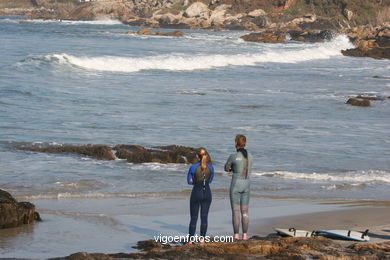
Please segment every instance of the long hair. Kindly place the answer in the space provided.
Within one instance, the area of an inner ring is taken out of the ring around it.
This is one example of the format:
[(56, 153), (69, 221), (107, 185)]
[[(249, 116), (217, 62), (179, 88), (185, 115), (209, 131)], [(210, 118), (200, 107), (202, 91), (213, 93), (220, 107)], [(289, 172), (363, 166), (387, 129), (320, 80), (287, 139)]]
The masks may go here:
[(209, 156), (207, 150), (205, 148), (201, 148), (199, 149), (197, 154), (200, 160), (201, 164), (201, 172), (204, 174), (207, 168), (207, 163), (209, 160)]

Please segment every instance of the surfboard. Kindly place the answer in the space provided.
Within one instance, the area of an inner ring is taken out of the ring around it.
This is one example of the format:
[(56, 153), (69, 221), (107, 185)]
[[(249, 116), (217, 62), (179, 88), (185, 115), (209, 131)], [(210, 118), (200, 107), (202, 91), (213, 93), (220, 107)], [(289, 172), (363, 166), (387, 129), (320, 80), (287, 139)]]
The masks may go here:
[(278, 234), (282, 236), (297, 237), (310, 237), (312, 236), (312, 232), (304, 230), (298, 230), (294, 228), (285, 229), (279, 228), (275, 228), (275, 230)]
[(324, 236), (326, 237), (344, 239), (352, 240), (362, 242), (366, 242), (370, 240), (369, 236), (367, 235), (368, 233), (368, 228), (365, 232), (361, 232), (350, 230), (319, 230), (313, 231), (318, 235)]

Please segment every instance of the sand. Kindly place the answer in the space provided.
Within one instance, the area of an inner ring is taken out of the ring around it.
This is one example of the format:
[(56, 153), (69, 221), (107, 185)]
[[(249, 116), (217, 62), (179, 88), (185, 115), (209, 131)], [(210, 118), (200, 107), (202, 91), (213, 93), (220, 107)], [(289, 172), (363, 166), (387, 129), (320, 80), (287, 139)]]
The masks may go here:
[(253, 223), (252, 231), (263, 236), (274, 232), (274, 228), (288, 228), (293, 227), (297, 229), (301, 229), (311, 231), (321, 229), (345, 229), (358, 231), (362, 231), (369, 229), (370, 242), (377, 243), (388, 241), (390, 241), (390, 207), (353, 207), (343, 208), (338, 210), (306, 214), (280, 217), (269, 219), (259, 224)]

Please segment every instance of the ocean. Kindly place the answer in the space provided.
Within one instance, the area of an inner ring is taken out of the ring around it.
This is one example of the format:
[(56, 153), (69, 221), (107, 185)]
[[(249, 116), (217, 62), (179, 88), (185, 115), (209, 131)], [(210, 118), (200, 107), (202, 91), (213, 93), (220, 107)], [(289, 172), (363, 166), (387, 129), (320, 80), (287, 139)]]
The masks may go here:
[(0, 231), (0, 257), (24, 257), (43, 258), (67, 255), (78, 251), (99, 252), (131, 251), (137, 241), (161, 234), (186, 234), (189, 220), (188, 201), (191, 188), (186, 182), (188, 165), (151, 163), (131, 164), (123, 160), (105, 161), (69, 154), (48, 154), (16, 150), (22, 144), (69, 145), (100, 144), (135, 144), (147, 147), (170, 144), (208, 148), (217, 172), (212, 187), (215, 204), (211, 209), (210, 233), (227, 234), (231, 233), (228, 194), (230, 176), (222, 170), (227, 157), (234, 152), (234, 138), (236, 134), (246, 134), (247, 148), (254, 156), (251, 192), (254, 219), (300, 213), (309, 203), (311, 211), (320, 211), (327, 207), (317, 205), (322, 201), (390, 201), (390, 99), (372, 102), (372, 107), (356, 107), (345, 104), (348, 98), (359, 94), (390, 97), (390, 61), (365, 58), (343, 57), (340, 50), (353, 47), (345, 35), (336, 35), (332, 41), (321, 43), (305, 43), (289, 41), (285, 44), (264, 44), (244, 42), (239, 37), (249, 32), (184, 30), (184, 38), (127, 34), (128, 30), (139, 30), (114, 20), (83, 21), (29, 20), (19, 17), (0, 17), (0, 188), (8, 191), (19, 200), (33, 202), (44, 220), (34, 225)]

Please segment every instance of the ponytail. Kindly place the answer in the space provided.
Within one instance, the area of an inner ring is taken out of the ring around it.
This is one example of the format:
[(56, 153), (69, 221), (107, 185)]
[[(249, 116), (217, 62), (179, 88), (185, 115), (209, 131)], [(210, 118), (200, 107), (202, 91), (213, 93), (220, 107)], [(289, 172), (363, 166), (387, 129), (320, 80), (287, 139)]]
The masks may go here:
[(207, 153), (206, 149), (202, 148), (200, 148), (198, 152), (198, 156), (200, 160), (201, 164), (201, 172), (204, 174), (207, 168), (208, 157), (208, 153)]

